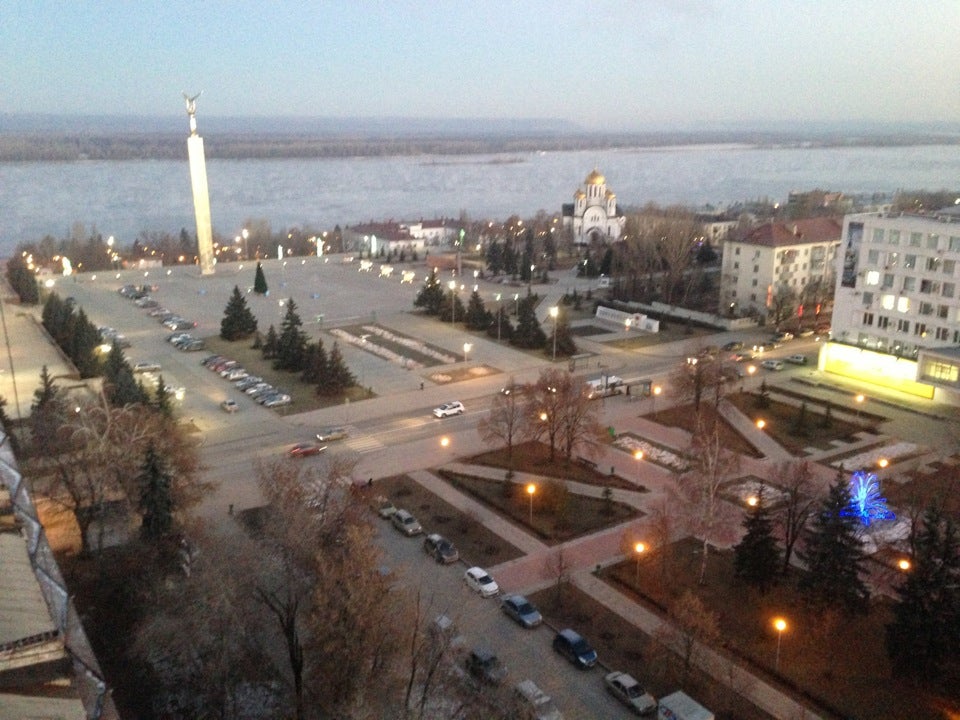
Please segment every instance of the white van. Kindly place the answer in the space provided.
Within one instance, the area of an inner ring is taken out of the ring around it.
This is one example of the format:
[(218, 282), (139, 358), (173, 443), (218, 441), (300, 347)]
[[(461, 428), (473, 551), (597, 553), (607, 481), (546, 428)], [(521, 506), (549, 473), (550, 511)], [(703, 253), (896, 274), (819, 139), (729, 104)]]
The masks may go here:
[(547, 695), (531, 680), (525, 680), (515, 685), (515, 695), (521, 716), (530, 720), (563, 720), (563, 716), (556, 707), (552, 699)]
[(715, 720), (715, 715), (692, 698), (681, 691), (678, 691), (661, 699), (658, 704), (657, 720)]

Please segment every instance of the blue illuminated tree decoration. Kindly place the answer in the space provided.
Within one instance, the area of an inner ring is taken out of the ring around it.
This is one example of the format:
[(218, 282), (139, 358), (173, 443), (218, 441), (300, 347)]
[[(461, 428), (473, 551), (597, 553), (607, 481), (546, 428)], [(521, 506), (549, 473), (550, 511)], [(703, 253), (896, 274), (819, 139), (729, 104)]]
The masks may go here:
[(842, 516), (858, 518), (864, 526), (869, 526), (873, 521), (895, 519), (895, 514), (887, 508), (887, 500), (880, 496), (880, 490), (879, 481), (876, 474), (860, 470), (853, 473), (850, 483), (850, 492), (851, 498), (849, 506), (840, 512)]

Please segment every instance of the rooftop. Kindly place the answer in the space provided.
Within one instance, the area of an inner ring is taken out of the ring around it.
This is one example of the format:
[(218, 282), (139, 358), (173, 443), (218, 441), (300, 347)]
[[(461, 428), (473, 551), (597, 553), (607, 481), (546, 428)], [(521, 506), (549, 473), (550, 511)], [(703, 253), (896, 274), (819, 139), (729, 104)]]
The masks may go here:
[(842, 227), (840, 222), (833, 218), (818, 218), (765, 223), (754, 229), (741, 239), (736, 241), (746, 244), (770, 247), (780, 247), (811, 243), (838, 242), (841, 236)]

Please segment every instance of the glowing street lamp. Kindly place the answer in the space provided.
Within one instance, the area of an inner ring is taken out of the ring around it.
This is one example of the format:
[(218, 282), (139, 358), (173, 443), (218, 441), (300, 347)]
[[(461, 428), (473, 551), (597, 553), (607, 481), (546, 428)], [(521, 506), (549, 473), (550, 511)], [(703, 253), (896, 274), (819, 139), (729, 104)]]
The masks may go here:
[(557, 326), (559, 310), (558, 306), (553, 306), (549, 309), (549, 313), (553, 321), (553, 347), (552, 360), (556, 361), (557, 337)]
[(532, 527), (533, 498), (537, 489), (535, 484), (531, 483), (526, 486), (526, 491), (528, 495), (529, 499), (529, 523)]
[(878, 461), (878, 466), (882, 469), (883, 469), (887, 468), (889, 464), (889, 460), (886, 458), (880, 458)]
[(862, 394), (857, 394), (854, 399), (857, 404), (857, 417), (859, 421), (862, 406), (866, 397)]
[(662, 393), (662, 387), (658, 385), (654, 385), (651, 390), (651, 414), (655, 414), (655, 405), (657, 397)]
[(451, 324), (453, 325), (455, 322), (455, 293), (457, 284), (455, 280), (449, 280), (448, 286), (451, 292)]
[(645, 552), (646, 548), (645, 544), (642, 542), (637, 542), (634, 547), (636, 554), (636, 584), (639, 585), (640, 575), (640, 565), (642, 554)]
[(763, 430), (766, 426), (766, 421), (762, 419), (758, 419), (756, 422), (756, 426), (759, 430)]
[(780, 651), (783, 632), (787, 629), (787, 623), (785, 619), (780, 617), (778, 617), (773, 620), (773, 625), (778, 634), (777, 649), (775, 659), (775, 672), (779, 672), (779, 667)]
[(441, 447), (446, 448), (449, 446), (450, 442), (449, 438), (445, 436), (441, 437), (440, 442)]
[(911, 563), (909, 559), (905, 558), (901, 558), (897, 564), (898, 569), (904, 572), (910, 571), (911, 567)]
[[(636, 449), (633, 455), (634, 459), (638, 462), (638, 472), (639, 470), (639, 463), (643, 460), (644, 454), (641, 449)], [(638, 473), (638, 482), (639, 480), (639, 471)]]
[(466, 363), (468, 359), (468, 354), (469, 352), (472, 348), (472, 344), (470, 343), (465, 342), (463, 345), (464, 357), (464, 362)]
[(501, 327), (502, 315), (501, 292), (496, 295), (497, 304), (498, 302), (497, 319), (497, 340), (499, 345), (501, 338)]

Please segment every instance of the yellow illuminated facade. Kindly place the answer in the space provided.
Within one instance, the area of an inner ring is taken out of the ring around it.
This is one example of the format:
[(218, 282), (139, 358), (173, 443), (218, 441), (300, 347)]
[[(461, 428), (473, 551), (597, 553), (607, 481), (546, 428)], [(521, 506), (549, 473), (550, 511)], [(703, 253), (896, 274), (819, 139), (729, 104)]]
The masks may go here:
[(925, 399), (934, 399), (935, 385), (917, 381), (917, 369), (918, 365), (917, 361), (839, 343), (828, 343), (822, 350), (819, 360), (819, 370), (850, 378), (862, 383), (868, 383), (885, 388), (902, 392)]

